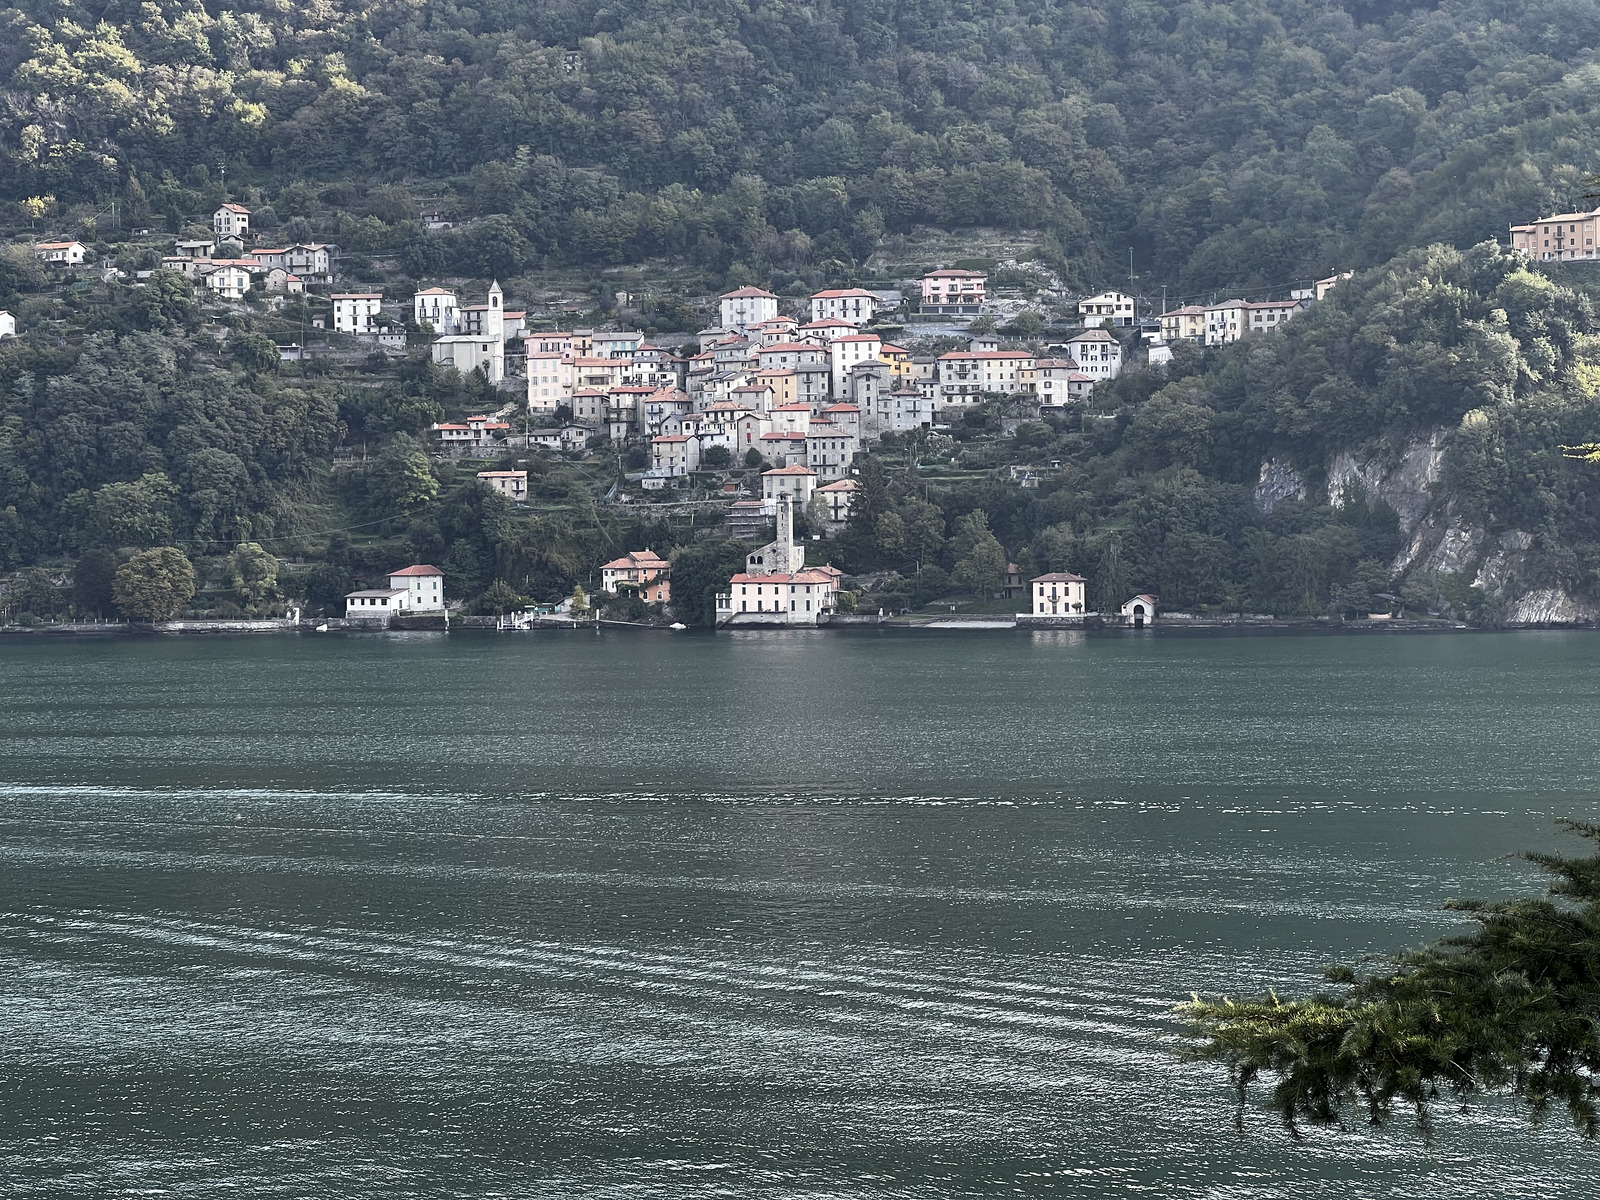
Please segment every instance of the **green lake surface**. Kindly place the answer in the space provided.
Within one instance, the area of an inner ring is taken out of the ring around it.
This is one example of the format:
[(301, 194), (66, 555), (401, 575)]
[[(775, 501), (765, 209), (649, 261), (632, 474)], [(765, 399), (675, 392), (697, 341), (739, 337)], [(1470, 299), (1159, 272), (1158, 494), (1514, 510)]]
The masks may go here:
[(1441, 902), (1541, 886), (1511, 850), (1561, 846), (1555, 817), (1600, 817), (1600, 637), (1590, 634), (1191, 638), (1054, 633), (932, 636), (767, 631), (714, 636), (569, 633), (0, 642), (0, 1189), (5, 1197), (1112, 1197), (1591, 1196), (1600, 1158), (1558, 1119), (1536, 1132), (1505, 1102), (1443, 1107), (1431, 1151), (1408, 1128), (1315, 1132), (1297, 1145), (1257, 1106), (1239, 1131), (1223, 1073), (1178, 1060), (1172, 1007), (1193, 992), (1315, 987), (1323, 964), (1413, 946), (1460, 927)]

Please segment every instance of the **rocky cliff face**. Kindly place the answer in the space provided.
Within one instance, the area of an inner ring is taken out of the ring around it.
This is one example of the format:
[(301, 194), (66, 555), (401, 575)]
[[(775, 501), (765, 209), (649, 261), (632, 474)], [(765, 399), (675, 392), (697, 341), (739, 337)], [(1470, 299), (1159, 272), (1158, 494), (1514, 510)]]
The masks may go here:
[(1306, 489), (1305, 480), (1298, 470), (1287, 463), (1270, 458), (1262, 463), (1259, 479), (1253, 493), (1255, 505), (1260, 512), (1267, 515), (1281, 501), (1293, 499), (1303, 499)]
[[(1343, 451), (1334, 456), (1327, 467), (1327, 500), (1337, 506), (1359, 484), (1370, 499), (1385, 501), (1397, 513), (1406, 542), (1390, 566), (1396, 575), (1414, 577), (1428, 573), (1457, 574), (1476, 566), (1475, 586), (1481, 589), (1507, 625), (1600, 623), (1600, 606), (1557, 588), (1533, 588), (1528, 585), (1527, 560), (1534, 539), (1527, 531), (1513, 530), (1495, 536), (1460, 519), (1449, 496), (1439, 489), (1449, 430), (1440, 426), (1412, 440), (1399, 450), (1368, 453)], [(1283, 499), (1303, 497), (1307, 486), (1301, 474), (1279, 460), (1264, 461), (1255, 494), (1256, 506), (1265, 513)]]
[(1578, 600), (1561, 590), (1552, 588), (1529, 591), (1513, 601), (1505, 622), (1512, 625), (1570, 624), (1590, 624), (1600, 620), (1600, 607), (1588, 602)]
[(1440, 427), (1408, 445), (1397, 455), (1377, 455), (1359, 458), (1347, 450), (1336, 454), (1328, 466), (1328, 502), (1338, 506), (1357, 483), (1363, 486), (1368, 498), (1384, 501), (1397, 512), (1403, 529), (1408, 533), (1415, 531), (1433, 508), (1434, 498), (1431, 490), (1439, 478), (1443, 462), (1446, 430)]

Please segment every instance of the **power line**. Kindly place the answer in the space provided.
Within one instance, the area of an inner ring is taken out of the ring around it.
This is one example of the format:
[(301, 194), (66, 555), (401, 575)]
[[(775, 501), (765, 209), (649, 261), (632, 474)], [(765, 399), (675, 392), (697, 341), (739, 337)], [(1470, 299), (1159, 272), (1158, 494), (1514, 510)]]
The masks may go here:
[[(395, 519), (394, 517), (385, 517), (367, 522), (338, 528), (287, 534), (268, 537), (254, 537), (249, 539), (257, 544), (320, 536), (337, 532), (348, 532)], [(224, 545), (228, 543), (217, 541), (206, 541), (206, 545)]]

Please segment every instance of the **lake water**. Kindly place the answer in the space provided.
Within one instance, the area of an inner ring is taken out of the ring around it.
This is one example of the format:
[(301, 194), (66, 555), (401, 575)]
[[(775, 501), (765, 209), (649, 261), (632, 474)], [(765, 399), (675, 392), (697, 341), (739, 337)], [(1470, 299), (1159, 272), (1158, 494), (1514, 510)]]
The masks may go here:
[(1255, 1107), (1239, 1133), (1222, 1073), (1176, 1059), (1171, 1007), (1194, 991), (1314, 987), (1322, 964), (1418, 944), (1454, 928), (1443, 899), (1525, 890), (1536, 877), (1507, 851), (1560, 845), (1553, 818), (1597, 815), (1600, 636), (1563, 634), (1194, 639), (1066, 634), (926, 636), (752, 632), (730, 635), (420, 635), (0, 643), (0, 1195), (11, 1197), (953, 1197), (1590, 1196), (1600, 1151), (1578, 1145), (1560, 1119), (1536, 1134), (1501, 1103), (1442, 1113), (1432, 1153), (1408, 1129), (1316, 1133), (1297, 1146)]

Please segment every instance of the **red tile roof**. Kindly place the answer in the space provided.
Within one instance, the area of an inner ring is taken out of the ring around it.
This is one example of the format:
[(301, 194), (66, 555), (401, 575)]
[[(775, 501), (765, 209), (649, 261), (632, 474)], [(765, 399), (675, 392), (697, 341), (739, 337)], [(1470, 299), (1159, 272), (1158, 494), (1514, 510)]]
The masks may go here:
[(834, 581), (839, 572), (825, 568), (810, 568), (796, 573), (776, 573), (769, 575), (753, 575), (741, 572), (731, 577), (730, 583), (785, 584), (791, 583), (808, 584), (822, 584)]
[(653, 569), (670, 568), (670, 562), (660, 557), (648, 548), (641, 552), (630, 552), (625, 556), (603, 564), (601, 569), (634, 569), (649, 568)]

